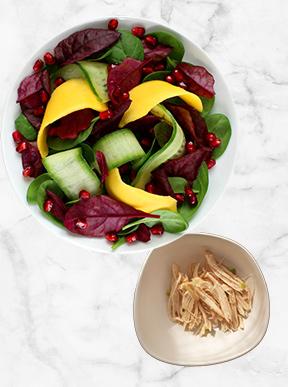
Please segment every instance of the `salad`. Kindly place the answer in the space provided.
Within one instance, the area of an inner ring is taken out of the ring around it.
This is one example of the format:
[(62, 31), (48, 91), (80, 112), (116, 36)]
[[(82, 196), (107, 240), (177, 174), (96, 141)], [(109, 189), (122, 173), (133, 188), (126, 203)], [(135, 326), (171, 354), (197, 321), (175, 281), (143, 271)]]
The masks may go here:
[(110, 19), (106, 29), (90, 28), (76, 32), (59, 42), (54, 49), (35, 61), (32, 74), (23, 79), (19, 86), (17, 102), (21, 111), (15, 122), (15, 130), (12, 134), (17, 152), (21, 155), (24, 179), (31, 179), (27, 194), (27, 200), (30, 205), (36, 205), (47, 219), (70, 232), (88, 237), (105, 237), (114, 249), (124, 243), (147, 242), (154, 236), (161, 236), (164, 232), (179, 233), (184, 231), (201, 204), (208, 189), (209, 175), (208, 171), (215, 167), (217, 158), (223, 154), (231, 136), (231, 127), (228, 118), (222, 114), (210, 114), (215, 101), (214, 78), (204, 67), (183, 61), (185, 49), (178, 37), (166, 31), (145, 31), (144, 26), (133, 26), (131, 31), (118, 29), (118, 19)]

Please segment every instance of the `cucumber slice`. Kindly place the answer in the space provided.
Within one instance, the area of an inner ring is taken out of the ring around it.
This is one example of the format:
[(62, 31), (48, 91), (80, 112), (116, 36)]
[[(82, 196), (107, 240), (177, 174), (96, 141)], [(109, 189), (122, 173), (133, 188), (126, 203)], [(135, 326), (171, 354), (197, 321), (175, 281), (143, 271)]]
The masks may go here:
[(23, 113), (21, 113), (17, 118), (15, 121), (15, 127), (24, 137), (26, 139), (30, 141), (32, 141), (36, 140), (37, 136), (37, 132), (33, 126), (30, 123)]
[(101, 102), (105, 103), (109, 101), (108, 91), (107, 88), (108, 66), (107, 64), (99, 62), (87, 61), (79, 61), (78, 64), (82, 71), (85, 77), (96, 96)]
[(51, 179), (48, 173), (45, 173), (35, 178), (30, 184), (27, 191), (26, 198), (27, 202), (30, 204), (36, 204), (37, 202), (37, 196), (38, 190), (42, 183), (48, 180), (52, 180)]
[(63, 193), (58, 186), (54, 181), (50, 179), (42, 183), (39, 188), (37, 192), (37, 203), (39, 207), (40, 210), (45, 217), (55, 224), (59, 226), (64, 227), (62, 223), (50, 213), (45, 212), (43, 208), (47, 195), (46, 191), (47, 189), (54, 192), (56, 194), (62, 198), (63, 197)]
[(159, 104), (151, 110), (152, 113), (165, 121), (172, 126), (172, 133), (170, 138), (168, 142), (158, 151), (151, 156), (144, 164), (139, 170), (136, 177), (132, 183), (132, 185), (138, 188), (144, 189), (146, 184), (151, 178), (151, 172), (163, 163), (170, 159), (183, 155), (185, 148), (185, 137), (183, 132), (181, 128), (176, 121), (171, 113), (163, 106)]
[(69, 199), (73, 200), (77, 199), (81, 190), (86, 190), (93, 195), (98, 193), (100, 186), (100, 181), (83, 157), (81, 148), (75, 148), (70, 150), (57, 153), (49, 156), (43, 159), (43, 163), (50, 176), (59, 186)]
[(132, 163), (132, 166), (133, 170), (137, 171), (150, 157), (155, 150), (156, 146), (156, 139), (154, 138), (153, 142), (149, 150), (148, 151), (144, 156)]
[(122, 165), (128, 162), (139, 159), (145, 155), (144, 151), (140, 145), (136, 137), (131, 130), (127, 129), (121, 129), (106, 135), (96, 142), (93, 148), (96, 153), (97, 150), (103, 152), (105, 156), (107, 164), (109, 170)]
[(69, 64), (61, 68), (57, 71), (57, 77), (61, 77), (66, 81), (72, 79), (76, 79), (80, 78), (83, 79), (85, 78), (83, 73), (81, 69), (78, 65), (74, 63), (75, 64)]

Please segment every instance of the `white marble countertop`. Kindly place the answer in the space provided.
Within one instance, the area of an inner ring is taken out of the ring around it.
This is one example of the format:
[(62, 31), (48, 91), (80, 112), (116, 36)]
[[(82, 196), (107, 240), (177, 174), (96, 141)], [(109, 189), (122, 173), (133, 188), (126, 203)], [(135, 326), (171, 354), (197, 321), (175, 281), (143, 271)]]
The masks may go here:
[(241, 0), (173, 0), (138, 1), (128, 0), (65, 0), (61, 1), (1, 0), (0, 25), (1, 47), (1, 72), (0, 115), (13, 78), (32, 52), (55, 34), (71, 26), (99, 16), (116, 15), (142, 16), (166, 21), (173, 28), (179, 27), (209, 53), (228, 81), (235, 102), (240, 124), (239, 149), (234, 174), (225, 193), (205, 222), (196, 230), (221, 234), (237, 240), (255, 254), (268, 282), (271, 299), (271, 321), (266, 337), (255, 350), (243, 357), (225, 364), (203, 368), (187, 368), (168, 365), (154, 360), (141, 349), (134, 332), (132, 314), (133, 292), (145, 254), (127, 257), (89, 253), (57, 239), (38, 224), (19, 201), (9, 183), (1, 160), (0, 172), (0, 387), (104, 387), (108, 386), (139, 387), (168, 387), (193, 385), (273, 387), (287, 386), (288, 380), (288, 310), (287, 306), (288, 250), (287, 216), (288, 212), (288, 160), (287, 156), (288, 136), (287, 124), (288, 94), (288, 4), (286, 0)]

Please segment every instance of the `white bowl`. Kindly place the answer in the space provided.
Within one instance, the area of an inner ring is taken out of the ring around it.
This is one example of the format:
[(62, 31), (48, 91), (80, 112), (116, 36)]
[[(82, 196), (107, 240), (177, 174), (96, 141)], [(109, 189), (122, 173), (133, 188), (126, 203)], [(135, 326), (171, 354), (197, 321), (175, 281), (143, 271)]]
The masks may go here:
[[(134, 321), (136, 333), (139, 341), (145, 351), (156, 359), (173, 364), (194, 366), (215, 364), (230, 360), (245, 354), (259, 344), (266, 332), (268, 326), (270, 306), (267, 285), (259, 267), (252, 255), (242, 246), (231, 240), (211, 234), (190, 234), (164, 247), (154, 250), (148, 258), (140, 276), (135, 292), (134, 303)], [(210, 335), (206, 337), (195, 336), (190, 332), (184, 331), (183, 327), (170, 321), (167, 311), (167, 291), (170, 287), (171, 271), (171, 264), (176, 262), (184, 271), (190, 263), (202, 258), (206, 249), (210, 250), (218, 257), (224, 258), (224, 264), (236, 269), (238, 275), (243, 278), (250, 277), (248, 284), (255, 290), (252, 310), (245, 322), (244, 329), (231, 333), (216, 332), (214, 337)]]
[[(11, 134), (14, 127), (14, 122), (20, 110), (18, 105), (16, 105), (17, 89), (21, 80), (30, 73), (36, 58), (43, 56), (43, 53), (54, 48), (58, 42), (72, 33), (79, 30), (91, 27), (106, 27), (108, 18), (101, 18), (89, 23), (78, 25), (58, 35), (42, 46), (30, 59), (23, 68), (11, 89), (4, 111), (2, 126), (2, 139), (4, 159), (10, 180), (15, 190), (22, 201), (40, 223), (63, 239), (82, 247), (101, 252), (111, 252), (111, 245), (103, 238), (89, 238), (72, 234), (65, 230), (57, 227), (44, 217), (36, 206), (29, 206), (26, 202), (26, 193), (29, 182), (22, 177), (22, 169), (20, 157), (14, 150), (15, 146), (13, 142)], [(229, 117), (232, 128), (232, 136), (228, 147), (225, 153), (217, 162), (217, 167), (209, 173), (210, 182), (208, 191), (206, 197), (201, 206), (190, 223), (189, 228), (186, 232), (191, 232), (203, 219), (209, 212), (224, 190), (233, 168), (236, 148), (236, 119), (232, 100), (223, 77), (218, 69), (205, 52), (188, 38), (160, 23), (144, 19), (125, 17), (119, 17), (120, 28), (129, 29), (134, 25), (142, 25), (146, 27), (147, 32), (160, 29), (172, 32), (179, 36), (185, 47), (185, 55), (184, 59), (195, 64), (204, 65), (213, 75), (216, 81), (215, 85), (217, 94), (214, 112), (221, 112), (225, 114)], [(123, 245), (116, 252), (123, 253), (133, 253), (153, 249), (171, 242), (179, 238), (182, 234), (170, 234), (166, 233), (160, 238), (154, 238), (148, 243), (136, 243), (132, 245)]]

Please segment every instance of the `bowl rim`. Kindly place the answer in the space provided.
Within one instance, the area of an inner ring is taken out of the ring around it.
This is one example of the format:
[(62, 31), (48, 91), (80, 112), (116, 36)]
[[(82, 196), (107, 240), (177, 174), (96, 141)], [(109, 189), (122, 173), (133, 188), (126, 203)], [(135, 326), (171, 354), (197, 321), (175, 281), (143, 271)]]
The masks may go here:
[[(238, 242), (228, 237), (212, 233), (201, 232), (197, 233), (187, 233), (181, 237), (185, 237), (189, 238), (191, 236), (199, 237), (199, 236), (224, 240), (229, 242), (239, 247), (246, 252), (249, 257), (258, 270), (260, 274), (261, 279), (264, 285), (265, 293), (267, 297), (267, 312), (268, 312), (266, 324), (262, 334), (260, 338), (252, 345), (247, 349), (234, 356), (227, 357), (226, 359), (217, 361), (200, 362), (173, 362), (167, 359), (161, 358), (156, 355), (149, 352), (144, 343), (140, 338), (136, 326), (136, 300), (139, 287), (143, 274), (146, 265), (151, 256), (159, 248), (157, 248), (150, 252), (150, 253), (145, 260), (141, 268), (135, 288), (134, 292), (133, 303), (133, 322), (135, 333), (137, 337), (139, 343), (142, 348), (148, 355), (161, 362), (177, 366), (192, 367), (196, 367), (200, 366), (203, 367), (215, 365), (225, 363), (239, 358), (247, 354), (259, 345), (265, 337), (269, 327), (270, 319), (270, 297), (268, 288), (267, 283), (259, 264), (256, 259), (248, 249)], [(172, 243), (177, 241), (173, 241)]]
[[(237, 131), (238, 125), (238, 118), (236, 112), (235, 105), (227, 83), (224, 77), (218, 67), (208, 53), (186, 35), (182, 28), (174, 25), (170, 26), (166, 21), (153, 18), (127, 16), (119, 14), (116, 17), (120, 20), (130, 23), (150, 23), (161, 26), (177, 34), (181, 35), (192, 44), (213, 63), (213, 65), (220, 76), (226, 88), (226, 92), (231, 103), (230, 112), (234, 119), (233, 134), (235, 146), (233, 154), (229, 161), (231, 166), (225, 183), (221, 188), (216, 199), (214, 201), (207, 212), (203, 214), (200, 220), (194, 224), (192, 230), (190, 222), (187, 230), (181, 233), (173, 234), (173, 240), (167, 241), (158, 240), (157, 247), (150, 247), (143, 243), (143, 247), (138, 246), (135, 250), (132, 245), (127, 246), (126, 244), (121, 246), (115, 251), (107, 251), (106, 248), (90, 246), (79, 241), (75, 236), (71, 238), (70, 234), (65, 235), (59, 234), (57, 226), (49, 227), (47, 219), (31, 210), (23, 195), (18, 190), (17, 185), (12, 177), (12, 171), (8, 166), (6, 154), (9, 150), (5, 148), (3, 140), (2, 142), (2, 157), (3, 161), (9, 181), (16, 195), (28, 210), (30, 215), (47, 230), (51, 231), (57, 237), (61, 240), (83, 249), (100, 253), (124, 255), (122, 254), (146, 253), (150, 255), (153, 250), (167, 245), (177, 240), (183, 236), (190, 233), (206, 219), (222, 196), (227, 188), (234, 170), (238, 149), (238, 135)], [(33, 51), (33, 52), (25, 61), (25, 65), (37, 57), (38, 52), (56, 38), (64, 34), (71, 34), (75, 29), (79, 29), (85, 25), (94, 23), (100, 23), (115, 17), (114, 15), (107, 15), (92, 18), (73, 25), (68, 28), (63, 30), (47, 39)], [(18, 75), (15, 80), (3, 103), (3, 112), (1, 122), (3, 128), (5, 128), (4, 123), (6, 119), (9, 102), (13, 93), (16, 82), (20, 81), (20, 73), (24, 66), (19, 66)], [(2, 140), (3, 131), (1, 131), (0, 137)]]

